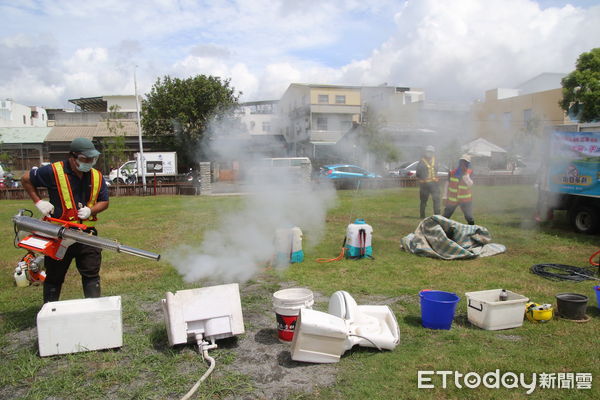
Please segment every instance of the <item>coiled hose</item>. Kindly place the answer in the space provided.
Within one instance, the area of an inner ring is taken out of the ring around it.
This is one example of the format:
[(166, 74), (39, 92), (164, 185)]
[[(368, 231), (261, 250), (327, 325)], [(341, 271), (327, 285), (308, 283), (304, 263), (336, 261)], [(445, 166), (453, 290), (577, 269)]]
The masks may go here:
[(530, 270), (532, 273), (553, 281), (565, 281), (580, 282), (588, 280), (600, 280), (599, 278), (595, 276), (597, 274), (590, 268), (582, 268), (569, 265), (548, 263), (534, 264)]

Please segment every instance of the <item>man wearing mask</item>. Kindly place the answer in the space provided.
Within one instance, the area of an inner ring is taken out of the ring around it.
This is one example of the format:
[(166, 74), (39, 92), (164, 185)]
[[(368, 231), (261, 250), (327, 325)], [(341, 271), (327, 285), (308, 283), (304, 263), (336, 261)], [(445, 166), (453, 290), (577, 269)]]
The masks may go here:
[[(99, 213), (107, 209), (109, 205), (108, 189), (99, 171), (93, 168), (100, 154), (88, 138), (76, 138), (71, 142), (69, 156), (66, 160), (50, 164), (30, 171), (23, 176), (21, 180), (24, 188), (44, 217), (49, 216), (62, 220), (84, 224), (90, 227), (85, 231), (97, 236), (97, 232), (94, 226)], [(71, 261), (75, 259), (77, 268), (82, 278), (83, 291), (86, 298), (101, 296), (100, 283), (101, 250), (91, 246), (75, 242), (67, 250), (62, 260), (54, 260), (46, 255), (44, 262), (46, 273), (43, 290), (44, 303), (59, 300), (62, 285)], [(49, 201), (42, 200), (37, 190), (38, 187), (44, 187), (48, 189)]]
[(449, 173), (449, 180), (447, 194), (446, 204), (443, 216), (450, 219), (457, 206), (460, 206), (465, 218), (469, 225), (474, 225), (474, 221), (472, 207), (472, 193), (471, 189), (473, 182), (471, 178), (472, 172), (470, 165), (471, 159), (469, 155), (465, 153), (459, 160), (458, 167)]
[(425, 148), (424, 156), (417, 165), (416, 174), (419, 183), (420, 195), (420, 217), (421, 219), (425, 218), (426, 207), (429, 196), (431, 196), (433, 203), (433, 212), (436, 216), (440, 214), (440, 192), (438, 182), (436, 161), (434, 156), (435, 148), (430, 145)]

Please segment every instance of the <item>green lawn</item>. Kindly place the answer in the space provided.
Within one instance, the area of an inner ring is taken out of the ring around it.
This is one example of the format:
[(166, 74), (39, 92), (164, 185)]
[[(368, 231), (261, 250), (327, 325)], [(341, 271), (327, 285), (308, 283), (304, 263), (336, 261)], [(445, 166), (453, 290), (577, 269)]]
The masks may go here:
[[(337, 365), (336, 383), (309, 394), (293, 393), (290, 398), (383, 399), (444, 398), (553, 399), (600, 398), (600, 317), (591, 283), (552, 282), (529, 273), (531, 264), (545, 262), (585, 265), (590, 254), (598, 249), (599, 237), (573, 234), (560, 212), (554, 221), (540, 226), (531, 223), (535, 194), (529, 185), (508, 187), (477, 187), (474, 193), (476, 223), (489, 228), (495, 242), (507, 245), (507, 253), (493, 257), (463, 261), (444, 261), (414, 256), (399, 250), (400, 238), (413, 231), (418, 223), (418, 189), (338, 192), (337, 206), (329, 212), (324, 238), (315, 248), (305, 248), (306, 261), (279, 272), (266, 269), (251, 283), (272, 291), (291, 281), (327, 296), (340, 288), (351, 293), (360, 304), (388, 300), (400, 325), (401, 343), (394, 351), (381, 353), (361, 348), (347, 353)], [(0, 251), (0, 398), (60, 399), (123, 398), (149, 399), (180, 398), (206, 368), (192, 347), (169, 349), (163, 322), (157, 319), (159, 302), (165, 292), (203, 285), (185, 284), (171, 265), (103, 251), (103, 294), (123, 296), (124, 346), (121, 350), (73, 354), (68, 356), (41, 358), (37, 355), (35, 316), (41, 305), (41, 287), (15, 288), (11, 274), (23, 251), (12, 247), (13, 228), (9, 218), (21, 207), (33, 208), (32, 202), (3, 200), (0, 204), (0, 235), (4, 243)], [(131, 246), (162, 253), (181, 243), (197, 243), (207, 229), (214, 227), (222, 213), (238, 208), (242, 197), (114, 197), (99, 226), (101, 236), (118, 240)], [(541, 325), (525, 322), (522, 328), (503, 331), (485, 331), (468, 324), (465, 292), (505, 287), (541, 303), (555, 303), (554, 294), (573, 291), (590, 296), (588, 324), (557, 320)], [(593, 372), (592, 390), (538, 389), (528, 397), (523, 389), (458, 389), (451, 382), (446, 389), (441, 388), (441, 377), (433, 378), (436, 389), (417, 389), (417, 370), (444, 370), (485, 373), (496, 370), (526, 374), (529, 382), (532, 373)], [(254, 382), (245, 374), (235, 372), (236, 347), (213, 350), (219, 372), (213, 375), (198, 391), (205, 398), (253, 398)], [(431, 331), (421, 327), (417, 293), (426, 288), (456, 292), (461, 298), (451, 331)], [(337, 256), (346, 226), (355, 217), (365, 218), (374, 228), (374, 260), (315, 263), (316, 258)], [(82, 297), (79, 276), (72, 265), (61, 299)], [(269, 296), (256, 298), (242, 294), (243, 310), (268, 310)], [(271, 327), (247, 325), (248, 332)], [(464, 223), (459, 209), (454, 217)]]

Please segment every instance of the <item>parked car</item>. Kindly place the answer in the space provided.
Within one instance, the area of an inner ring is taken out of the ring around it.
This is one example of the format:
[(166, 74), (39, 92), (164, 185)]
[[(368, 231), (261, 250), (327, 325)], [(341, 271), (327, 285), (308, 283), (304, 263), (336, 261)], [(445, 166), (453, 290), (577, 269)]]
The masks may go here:
[[(406, 162), (402, 164), (395, 169), (388, 172), (389, 176), (402, 177), (404, 178), (409, 177), (416, 177), (416, 169), (419, 161), (412, 162)], [(437, 174), (438, 178), (443, 178), (448, 176), (449, 168), (445, 165), (439, 163), (437, 167), (438, 171)]]
[(319, 173), (321, 178), (333, 181), (338, 189), (346, 186), (353, 187), (357, 184), (357, 182), (363, 179), (372, 179), (381, 178), (379, 174), (372, 173), (358, 166), (345, 164), (339, 164), (335, 165), (329, 165), (321, 167)]

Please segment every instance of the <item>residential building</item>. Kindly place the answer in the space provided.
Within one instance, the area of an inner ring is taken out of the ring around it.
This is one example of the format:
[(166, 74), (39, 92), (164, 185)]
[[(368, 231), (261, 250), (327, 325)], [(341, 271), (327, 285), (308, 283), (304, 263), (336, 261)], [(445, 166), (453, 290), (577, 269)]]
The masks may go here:
[[(125, 136), (125, 150), (127, 157), (132, 158), (134, 153), (139, 151), (139, 138), (137, 120), (135, 95), (113, 95), (84, 98), (72, 99), (68, 101), (76, 106), (76, 110), (51, 110), (50, 115), (53, 127), (46, 139), (49, 161), (53, 162), (64, 159), (68, 154), (70, 142), (77, 137), (86, 137), (94, 141), (101, 153), (111, 138), (117, 135)], [(117, 166), (107, 164), (105, 158), (100, 158), (98, 167), (105, 172)], [(148, 139), (144, 137), (144, 150), (151, 150)]]
[(249, 150), (268, 157), (281, 157), (286, 155), (286, 144), (280, 130), (276, 129), (277, 123), (277, 112), (278, 100), (264, 100), (241, 103), (235, 113), (245, 130), (249, 136)]
[(531, 134), (535, 136), (541, 133), (545, 127), (574, 123), (559, 105), (562, 95), (561, 79), (567, 74), (557, 73), (543, 73), (514, 88), (497, 88), (486, 91), (484, 100), (476, 102), (473, 106), (473, 112), (475, 120), (477, 136), (486, 138), (505, 147), (510, 145), (521, 136)]
[(318, 146), (335, 144), (342, 136), (352, 128), (353, 123), (360, 123), (361, 105), (361, 86), (347, 86), (304, 84), (293, 83), (288, 88), (279, 102), (279, 111), (278, 128), (288, 144), (288, 153), (293, 156), (313, 156)]
[(47, 114), (44, 108), (36, 106), (28, 106), (17, 103), (11, 99), (6, 99), (4, 100), (0, 100), (0, 127), (47, 127)]

